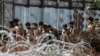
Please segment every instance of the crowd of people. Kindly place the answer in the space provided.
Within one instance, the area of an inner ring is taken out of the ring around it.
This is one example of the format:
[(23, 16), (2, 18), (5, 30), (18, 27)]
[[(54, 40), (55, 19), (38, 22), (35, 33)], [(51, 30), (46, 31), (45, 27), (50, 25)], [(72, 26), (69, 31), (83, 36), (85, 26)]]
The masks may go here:
[[(35, 40), (36, 36), (40, 36), (46, 33), (48, 33), (52, 34), (57, 37), (58, 40), (61, 40), (66, 42), (71, 41), (72, 42), (76, 42), (78, 38), (77, 38), (79, 34), (78, 32), (79, 32), (77, 29), (76, 25), (75, 25), (74, 21), (69, 22), (69, 24), (65, 24), (63, 25), (61, 30), (58, 30), (53, 27), (52, 26), (52, 25), (45, 24), (43, 21), (41, 21), (38, 23), (33, 23), (27, 22), (25, 23), (25, 27), (23, 27), (23, 26), (19, 19), (14, 19), (9, 22), (9, 27), (11, 30), (15, 35), (16, 36), (14, 36), (17, 41), (18, 41), (22, 38), (19, 36), (22, 36), (27, 39), (28, 39), (34, 43), (35, 43)], [(90, 33), (95, 31), (99, 31), (100, 27), (100, 24), (99, 19), (94, 19), (91, 17), (89, 17), (88, 19), (87, 30), (88, 28), (87, 32), (91, 32)], [(82, 33), (82, 28), (81, 31)]]
[[(51, 34), (56, 37), (57, 40), (60, 40), (66, 42), (76, 43), (83, 39), (84, 40), (88, 42), (91, 40), (91, 41), (90, 45), (95, 49), (99, 51), (100, 51), (100, 35), (99, 37), (100, 33), (100, 23), (99, 19), (93, 19), (91, 16), (90, 18), (89, 16), (87, 25), (87, 29), (85, 32), (83, 29), (84, 25), (81, 29), (81, 27), (80, 25), (81, 30), (79, 31), (77, 27), (76, 28), (76, 23), (73, 21), (69, 22), (69, 24), (66, 24), (62, 25), (62, 29), (59, 29), (59, 30), (53, 27), (52, 26), (52, 25), (45, 24), (43, 21), (41, 21), (38, 23), (34, 23), (26, 22), (25, 25), (22, 24), (19, 19), (13, 19), (10, 21), (9, 22), (9, 27), (10, 31), (14, 34), (13, 37), (14, 37), (14, 41), (20, 41), (24, 39), (29, 40), (29, 42), (33, 44), (33, 45), (36, 44), (36, 38), (37, 38), (43, 35), (50, 34)], [(2, 49), (5, 53), (6, 49), (7, 51), (6, 46), (6, 42), (2, 42), (4, 43), (2, 44), (0, 44), (2, 47), (2, 45), (5, 47)], [(48, 41), (51, 39), (49, 38), (47, 41)]]
[(52, 26), (52, 25), (45, 24), (45, 23), (41, 21), (37, 24), (38, 23), (32, 23), (28, 22), (24, 25), (26, 26), (24, 28), (23, 26), (19, 20), (20, 19), (14, 19), (9, 22), (9, 27), (13, 33), (14, 34), (16, 35), (15, 38), (18, 42), (21, 38), (20, 36), (22, 36), (30, 40), (30, 41), (34, 41), (34, 40), (36, 36), (40, 36), (46, 33), (52, 34), (56, 37), (57, 37), (58, 40), (68, 41), (67, 40), (66, 36), (67, 38), (69, 34), (70, 35), (71, 34), (72, 35), (76, 34), (75, 33), (76, 28), (74, 22), (70, 22), (69, 25), (70, 28), (69, 29), (67, 24), (65, 24), (62, 26), (62, 30), (58, 30), (53, 27)]

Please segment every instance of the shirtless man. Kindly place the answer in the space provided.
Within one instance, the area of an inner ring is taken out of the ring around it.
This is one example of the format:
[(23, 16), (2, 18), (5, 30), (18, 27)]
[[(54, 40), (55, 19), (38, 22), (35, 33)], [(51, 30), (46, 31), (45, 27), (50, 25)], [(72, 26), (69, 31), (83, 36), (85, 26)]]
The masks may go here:
[(68, 38), (69, 32), (67, 28), (67, 24), (64, 24), (62, 30), (61, 36), (61, 40), (66, 41), (64, 42), (68, 42)]
[(94, 21), (92, 17), (89, 17), (88, 20), (87, 28), (89, 32), (93, 32), (95, 30), (95, 26)]

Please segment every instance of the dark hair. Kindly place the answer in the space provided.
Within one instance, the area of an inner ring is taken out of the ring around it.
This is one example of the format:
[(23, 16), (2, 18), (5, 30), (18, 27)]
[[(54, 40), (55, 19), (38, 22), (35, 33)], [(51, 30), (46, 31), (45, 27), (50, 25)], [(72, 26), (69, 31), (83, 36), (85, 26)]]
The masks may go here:
[(43, 27), (46, 31), (47, 28), (47, 25), (45, 24), (44, 23)]
[(93, 17), (89, 17), (88, 20), (93, 21)]
[(19, 22), (19, 19), (16, 18), (16, 19), (11, 20), (14, 22), (17, 23)]
[(67, 26), (67, 24), (65, 24), (64, 23), (63, 28), (66, 28)]
[(12, 21), (14, 26), (18, 26), (19, 24), (18, 25), (19, 19), (13, 19)]
[(73, 25), (74, 23), (74, 21), (72, 21), (68, 23), (70, 24), (68, 25)]
[(47, 25), (47, 28), (52, 28), (52, 26), (51, 25)]
[(26, 26), (30, 26), (31, 25), (28, 21), (25, 25)]
[(44, 23), (45, 22), (41, 21), (40, 20), (39, 25), (44, 25)]
[(31, 29), (30, 28), (31, 25), (28, 21), (25, 25), (27, 29)]
[(67, 30), (67, 24), (64, 24), (63, 27), (64, 30)]

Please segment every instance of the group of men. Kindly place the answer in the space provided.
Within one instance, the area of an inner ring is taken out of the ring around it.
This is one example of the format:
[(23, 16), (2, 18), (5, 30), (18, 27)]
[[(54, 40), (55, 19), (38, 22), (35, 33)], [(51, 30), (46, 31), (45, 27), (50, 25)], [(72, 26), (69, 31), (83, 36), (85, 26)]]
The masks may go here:
[[(22, 38), (23, 36), (25, 39), (29, 39), (28, 40), (33, 42), (34, 44), (35, 42), (35, 40), (37, 36), (40, 36), (46, 33), (52, 34), (57, 37), (58, 40), (61, 40), (67, 42), (67, 41), (76, 42), (78, 38), (77, 38), (79, 34), (78, 32), (79, 32), (77, 29), (76, 25), (75, 25), (74, 21), (72, 21), (68, 24), (65, 24), (61, 27), (63, 28), (59, 30), (54, 28), (53, 26), (52, 28), (52, 25), (45, 24), (45, 23), (41, 21), (38, 23), (32, 23), (28, 22), (24, 25), (26, 26), (24, 28), (23, 26), (19, 19), (14, 19), (9, 22), (9, 27), (13, 33), (14, 34), (16, 35), (14, 36), (17, 41), (20, 41)], [(91, 32), (95, 31), (94, 30), (98, 31), (100, 27), (100, 24), (99, 19), (94, 19), (91, 17), (89, 17), (88, 20), (87, 28), (88, 30), (86, 31)]]

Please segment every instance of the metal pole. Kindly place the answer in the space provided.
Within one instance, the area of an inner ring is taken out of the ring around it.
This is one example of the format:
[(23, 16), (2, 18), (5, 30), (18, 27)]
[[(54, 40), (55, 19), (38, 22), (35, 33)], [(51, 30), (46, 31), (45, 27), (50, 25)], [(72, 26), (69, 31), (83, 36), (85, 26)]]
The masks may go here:
[(45, 21), (43, 20), (44, 16), (44, 0), (41, 0), (41, 4), (40, 9), (41, 7), (41, 21)]
[(59, 8), (58, 10), (60, 0), (57, 0), (57, 6), (56, 4), (57, 8), (57, 28), (59, 31), (59, 23), (60, 25), (59, 20)]
[(41, 21), (44, 21), (44, 18), (43, 20), (44, 16), (44, 8), (41, 8)]
[(15, 4), (14, 0), (13, 1), (12, 8), (13, 6), (12, 11), (12, 19), (16, 18), (15, 17)]
[(5, 9), (4, 0), (3, 0), (2, 9), (3, 9), (2, 12), (3, 10), (2, 15), (2, 25), (4, 25), (4, 21), (5, 21), (4, 17), (4, 13)]

